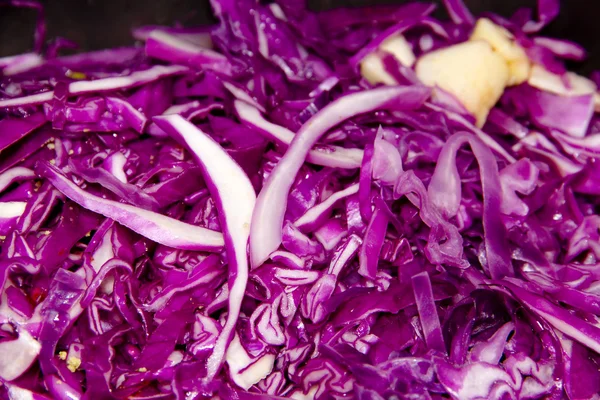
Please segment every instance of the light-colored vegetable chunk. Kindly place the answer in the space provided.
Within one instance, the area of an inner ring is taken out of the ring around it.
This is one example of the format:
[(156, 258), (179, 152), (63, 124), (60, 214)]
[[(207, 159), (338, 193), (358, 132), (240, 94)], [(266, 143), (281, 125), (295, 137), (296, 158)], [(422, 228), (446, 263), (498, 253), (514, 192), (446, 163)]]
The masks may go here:
[[(386, 85), (394, 85), (398, 83), (385, 69), (381, 57), (376, 51), (367, 55), (360, 63), (361, 75), (372, 84), (382, 83)], [(378, 49), (392, 54), (401, 65), (408, 67), (412, 67), (416, 60), (415, 56), (410, 45), (402, 35), (397, 35), (388, 38), (382, 42)]]
[(478, 127), (483, 126), (490, 110), (497, 102), (502, 94), (509, 79), (509, 69), (505, 60), (493, 50), (491, 46), (485, 41), (469, 41), (432, 52), (421, 57), (418, 61), (416, 67), (416, 74), (422, 82), (427, 85), (440, 87), (454, 95), (476, 118)]
[(521, 84), (526, 81), (529, 75), (530, 67), (530, 62), (524, 50), (520, 45), (516, 43), (512, 34), (504, 28), (495, 24), (490, 20), (486, 18), (480, 18), (477, 22), (470, 38), (471, 41), (482, 40), (490, 44), (494, 51), (504, 58), (508, 65), (509, 71), (509, 77), (508, 84), (509, 86)]

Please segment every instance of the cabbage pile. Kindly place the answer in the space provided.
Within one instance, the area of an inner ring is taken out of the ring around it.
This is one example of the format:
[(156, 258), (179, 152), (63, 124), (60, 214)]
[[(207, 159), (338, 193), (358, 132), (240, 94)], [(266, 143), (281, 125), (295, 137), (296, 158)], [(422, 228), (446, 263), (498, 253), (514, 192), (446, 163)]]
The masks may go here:
[(434, 4), (417, 2), (360, 9), (338, 9), (314, 13), (300, 0), (211, 0), (217, 25), (198, 28), (144, 26), (132, 30), (136, 46), (63, 56), (74, 44), (65, 39), (45, 40), (42, 6), (34, 2), (12, 0), (1, 6), (32, 7), (39, 12), (33, 52), (0, 59), (0, 399), (361, 399), (592, 399), (600, 393), (600, 242), (600, 73), (587, 78), (566, 70), (566, 62), (583, 61), (587, 52), (575, 43), (539, 35), (558, 13), (558, 0), (539, 0), (536, 10), (520, 9), (510, 19), (488, 13), (475, 18), (460, 0), (445, 0), (449, 21), (433, 18)]

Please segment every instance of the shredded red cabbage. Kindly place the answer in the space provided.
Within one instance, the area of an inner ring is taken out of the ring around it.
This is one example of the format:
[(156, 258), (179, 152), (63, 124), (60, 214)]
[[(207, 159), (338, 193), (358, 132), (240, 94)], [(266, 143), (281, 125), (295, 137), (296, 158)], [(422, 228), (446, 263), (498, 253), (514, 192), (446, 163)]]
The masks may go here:
[(583, 61), (587, 52), (574, 42), (536, 35), (559, 14), (558, 0), (539, 0), (535, 12), (522, 9), (509, 18), (489, 14), (474, 16), (460, 0), (444, 0), (449, 20), (433, 18), (436, 5), (412, 2), (403, 5), (310, 12), (303, 1), (211, 0), (217, 25), (197, 28), (149, 26), (133, 30), (134, 46), (65, 56), (76, 45), (63, 39), (47, 45), (42, 7), (36, 2), (11, 0), (0, 5), (33, 8), (39, 13), (33, 52), (0, 59), (0, 399), (403, 399), (593, 399), (600, 391), (600, 101), (598, 72), (587, 78), (568, 71), (566, 61)]

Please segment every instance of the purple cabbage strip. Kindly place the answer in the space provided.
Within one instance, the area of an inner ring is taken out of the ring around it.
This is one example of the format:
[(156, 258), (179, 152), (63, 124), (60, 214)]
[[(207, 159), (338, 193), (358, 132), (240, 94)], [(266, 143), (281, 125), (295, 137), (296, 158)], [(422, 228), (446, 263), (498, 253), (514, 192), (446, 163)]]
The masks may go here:
[(22, 139), (44, 124), (46, 121), (43, 114), (40, 113), (34, 114), (23, 119), (11, 118), (5, 118), (0, 121), (0, 130), (3, 134), (0, 137), (0, 151), (3, 150), (14, 143)]
[(441, 327), (434, 300), (432, 289), (432, 284), (426, 271), (413, 276), (411, 280), (421, 324), (425, 338), (425, 342), (430, 349), (438, 351), (442, 353), (447, 353), (443, 339)]
[(559, 96), (545, 92), (532, 89), (527, 91), (523, 90), (523, 101), (526, 101), (529, 107), (529, 112), (534, 123), (540, 127), (557, 129), (569, 135), (580, 138), (586, 135), (591, 120), (594, 114), (594, 100), (593, 95), (585, 95), (569, 97)]
[(430, 90), (424, 87), (401, 87), (395, 87), (375, 89), (356, 93), (345, 96), (330, 104), (306, 122), (296, 135), (285, 155), (276, 166), (259, 194), (251, 225), (250, 246), (251, 265), (255, 268), (262, 264), (281, 243), (281, 230), (289, 191), (294, 177), (301, 167), (309, 151), (316, 141), (329, 129), (348, 118), (371, 111), (379, 109), (398, 110), (408, 110), (419, 108), (430, 95)]
[(377, 207), (372, 214), (371, 219), (368, 225), (359, 254), (359, 258), (360, 262), (359, 266), (358, 273), (370, 279), (375, 279), (381, 251), (386, 231), (387, 231), (388, 219), (386, 213)]
[(256, 199), (256, 195), (252, 184), (243, 170), (215, 141), (179, 115), (161, 117), (155, 117), (154, 121), (172, 137), (190, 149), (204, 170), (205, 179), (210, 190), (217, 203), (221, 224), (224, 229), (224, 237), (228, 260), (230, 278), (229, 283), (229, 304), (227, 320), (216, 342), (208, 362), (206, 380), (209, 384), (217, 374), (224, 360), (226, 350), (231, 339), (236, 325), (245, 291), (248, 277), (248, 267), (247, 246), (250, 233), (250, 225)]
[(595, 351), (600, 353), (600, 328), (574, 315), (568, 311), (558, 306), (553, 304), (545, 298), (524, 289), (511, 283), (503, 283), (523, 305), (546, 320), (550, 324), (560, 331)]
[(302, 216), (297, 219), (294, 223), (301, 231), (311, 231), (315, 229), (327, 219), (332, 209), (337, 202), (346, 198), (358, 192), (358, 184), (350, 185), (345, 189), (333, 194), (326, 200), (314, 206), (306, 211)]
[[(244, 102), (236, 99), (235, 108), (238, 116), (247, 126), (253, 128), (259, 133), (264, 135), (266, 139), (271, 139), (281, 144), (288, 146), (292, 143), (295, 134), (286, 128), (272, 123), (264, 119), (260, 114), (259, 110)], [(307, 161), (318, 165), (336, 168), (359, 168), (364, 153), (359, 149), (345, 148), (337, 146), (327, 145), (311, 149), (307, 156)]]
[(436, 168), (428, 188), (429, 197), (443, 215), (447, 218), (455, 217), (459, 210), (461, 198), (461, 184), (456, 161), (457, 152), (464, 143), (468, 142), (479, 165), (481, 179), (483, 202), (483, 227), (485, 242), (487, 266), (491, 275), (495, 279), (513, 275), (513, 270), (510, 260), (510, 251), (507, 246), (506, 229), (501, 219), (501, 195), (502, 189), (496, 160), (490, 149), (476, 137), (464, 132), (459, 132), (448, 139), (438, 158)]
[(212, 48), (212, 42), (210, 36), (210, 27), (191, 27), (187, 28), (175, 27), (169, 27), (157, 25), (147, 25), (132, 29), (132, 37), (141, 41), (146, 41), (153, 32), (165, 32), (202, 47), (208, 48)]
[(10, 381), (22, 375), (34, 362), (40, 351), (41, 345), (27, 330), (23, 329), (17, 333), (18, 337), (14, 340), (10, 340), (0, 343), (0, 351), (2, 355), (2, 361), (0, 361), (0, 378), (6, 381)]
[(199, 69), (212, 69), (227, 75), (231, 73), (231, 67), (226, 57), (207, 48), (203, 48), (188, 41), (177, 37), (167, 32), (155, 30), (150, 32), (146, 40), (146, 45), (145, 49), (148, 56), (176, 64), (180, 64)]
[[(137, 71), (128, 76), (119, 76), (106, 78), (90, 81), (76, 81), (69, 84), (66, 90), (69, 95), (74, 95), (99, 92), (108, 92), (126, 88), (131, 88), (143, 85), (165, 77), (184, 73), (189, 70), (185, 67), (176, 65), (172, 66), (164, 66), (158, 65), (145, 70)], [(54, 91), (47, 91), (37, 94), (33, 94), (28, 96), (8, 99), (0, 99), (0, 108), (9, 107), (16, 107), (34, 105), (44, 103), (53, 99)]]
[(559, 13), (560, 9), (560, 0), (538, 0), (537, 7), (538, 21), (528, 21), (524, 24), (523, 29), (524, 32), (537, 32), (547, 25), (549, 23), (556, 18)]
[(223, 239), (220, 233), (200, 227), (190, 225), (163, 215), (100, 197), (84, 191), (66, 177), (55, 167), (47, 163), (41, 163), (36, 165), (36, 172), (50, 181), (62, 193), (85, 208), (103, 215), (116, 221), (138, 233), (161, 244), (182, 249), (195, 250), (218, 251), (223, 247)]
[(465, 24), (472, 25), (476, 22), (474, 17), (464, 3), (463, 0), (444, 0), (444, 4), (447, 10), (450, 17), (455, 24)]
[(586, 50), (581, 46), (576, 43), (565, 40), (538, 36), (533, 38), (533, 42), (537, 45), (546, 48), (556, 55), (557, 57), (579, 61), (585, 60), (587, 56)]

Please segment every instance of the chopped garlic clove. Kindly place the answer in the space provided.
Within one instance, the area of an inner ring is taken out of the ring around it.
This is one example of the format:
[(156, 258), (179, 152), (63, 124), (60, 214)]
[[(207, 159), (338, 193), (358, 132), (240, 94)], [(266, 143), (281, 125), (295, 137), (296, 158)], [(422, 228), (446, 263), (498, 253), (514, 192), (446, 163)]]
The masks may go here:
[[(399, 83), (386, 71), (380, 56), (376, 52), (372, 52), (362, 59), (360, 66), (362, 76), (372, 84), (382, 83), (386, 85), (395, 85)], [(388, 38), (379, 45), (378, 49), (392, 54), (401, 65), (408, 67), (412, 67), (416, 60), (415, 56), (410, 45), (402, 35), (396, 35)]]
[(380, 83), (391, 86), (399, 83), (386, 71), (380, 56), (374, 53), (370, 53), (360, 62), (360, 71), (362, 76), (370, 83), (374, 85)]
[(513, 86), (521, 84), (527, 80), (530, 73), (531, 68), (531, 64), (528, 58), (523, 60), (517, 60), (507, 63), (509, 68), (509, 78), (507, 86)]
[(491, 46), (485, 41), (469, 41), (432, 52), (421, 57), (417, 62), (416, 71), (418, 78), (425, 84), (431, 86), (438, 86), (456, 97), (476, 118), (478, 127), (483, 126), (490, 110), (498, 101), (504, 90), (509, 78), (509, 70), (506, 62), (502, 57), (492, 50)]
[(486, 18), (480, 18), (477, 22), (469, 40), (483, 40), (490, 44), (495, 52), (496, 52), (506, 60), (509, 70), (509, 77), (508, 84), (509, 86), (521, 84), (526, 81), (529, 75), (530, 66), (530, 62), (523, 48), (515, 42), (512, 34), (504, 28), (495, 24), (490, 20)]
[(67, 368), (73, 373), (77, 371), (81, 365), (81, 359), (74, 357), (70, 357), (66, 360), (67, 364)]
[(400, 35), (390, 37), (383, 41), (379, 47), (380, 50), (383, 50), (393, 55), (401, 65), (408, 67), (412, 67), (415, 63), (416, 59), (411, 46), (405, 38), (406, 37)]

